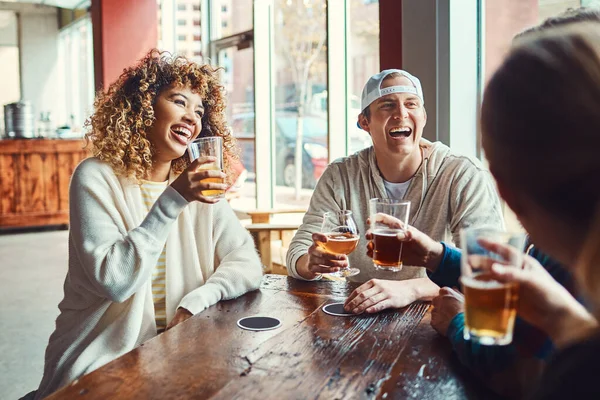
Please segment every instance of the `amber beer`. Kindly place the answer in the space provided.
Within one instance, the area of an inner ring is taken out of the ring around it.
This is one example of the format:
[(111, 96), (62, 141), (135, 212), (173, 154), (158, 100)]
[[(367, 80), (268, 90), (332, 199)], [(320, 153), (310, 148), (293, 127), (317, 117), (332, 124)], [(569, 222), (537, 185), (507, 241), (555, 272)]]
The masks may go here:
[[(215, 198), (216, 197), (222, 197), (224, 194), (224, 190), (214, 190), (204, 190), (200, 192), (203, 196)], [(197, 171), (211, 170), (215, 170), (220, 171), (221, 169), (217, 165), (210, 163), (212, 164), (201, 164), (197, 169)], [(224, 178), (210, 178), (206, 178), (201, 180), (201, 182), (206, 183), (224, 183)]]
[(512, 341), (512, 337), (517, 304), (519, 287), (517, 283), (504, 284), (492, 279), (488, 273), (479, 273), (461, 277), (465, 298), (465, 339), (472, 339), (487, 345), (501, 345), (508, 344)]
[(349, 254), (354, 251), (358, 244), (359, 240), (359, 236), (351, 233), (330, 232), (325, 234), (328, 240), (327, 243), (319, 242), (319, 246), (326, 252), (332, 254)]
[(398, 240), (397, 236), (400, 231), (395, 229), (376, 229), (373, 233), (373, 261), (376, 267), (393, 271), (397, 271), (401, 269), (403, 265), (401, 256), (403, 243)]

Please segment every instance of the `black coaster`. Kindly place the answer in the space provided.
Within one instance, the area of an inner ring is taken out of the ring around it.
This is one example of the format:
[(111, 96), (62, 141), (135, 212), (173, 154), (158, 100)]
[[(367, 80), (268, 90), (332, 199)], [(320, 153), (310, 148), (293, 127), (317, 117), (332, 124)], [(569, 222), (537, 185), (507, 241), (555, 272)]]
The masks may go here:
[(330, 315), (337, 316), (355, 316), (356, 314), (344, 310), (344, 302), (340, 302), (336, 303), (331, 303), (326, 305), (322, 307), (322, 310), (326, 313)]
[(281, 325), (281, 321), (278, 319), (273, 317), (257, 316), (250, 317), (244, 317), (237, 321), (237, 325), (241, 328), (246, 330), (259, 331), (269, 330), (279, 328)]

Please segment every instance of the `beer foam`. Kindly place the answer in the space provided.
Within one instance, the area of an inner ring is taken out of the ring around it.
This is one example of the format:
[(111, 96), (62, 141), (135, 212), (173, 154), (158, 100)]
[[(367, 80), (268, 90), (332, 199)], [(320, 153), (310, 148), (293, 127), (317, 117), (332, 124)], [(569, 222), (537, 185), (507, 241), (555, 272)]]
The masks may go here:
[(462, 284), (470, 288), (477, 289), (498, 289), (505, 288), (509, 285), (493, 280), (481, 280), (476, 278), (481, 275), (479, 274), (470, 277), (462, 276), (461, 279)]
[(392, 229), (388, 228), (386, 229), (377, 229), (373, 231), (374, 235), (390, 237), (395, 237), (400, 233), (403, 231), (399, 229)]
[(326, 233), (327, 239), (328, 241), (339, 242), (349, 242), (354, 241), (358, 238), (357, 237), (356, 235), (349, 236), (342, 234), (341, 234), (334, 232), (329, 232), (331, 233)]

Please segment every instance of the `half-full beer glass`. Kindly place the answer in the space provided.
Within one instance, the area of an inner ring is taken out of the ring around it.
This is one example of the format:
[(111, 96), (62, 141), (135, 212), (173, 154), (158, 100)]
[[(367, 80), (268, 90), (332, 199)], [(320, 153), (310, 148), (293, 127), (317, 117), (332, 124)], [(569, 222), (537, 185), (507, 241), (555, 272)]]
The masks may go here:
[[(223, 146), (222, 137), (217, 136), (216, 136), (198, 138), (188, 144), (188, 151), (190, 159), (192, 162), (197, 158), (210, 156), (217, 158), (214, 162), (200, 165), (197, 171), (208, 170), (215, 170), (222, 171), (223, 167)], [(201, 192), (203, 196), (214, 198), (224, 198), (224, 190), (205, 190)], [(222, 178), (206, 178), (200, 182), (224, 183)]]
[[(397, 272), (401, 270), (403, 266), (402, 257), (402, 251), (403, 243), (398, 240), (398, 234), (403, 232), (407, 229), (410, 207), (410, 201), (373, 198), (369, 202), (370, 212), (370, 229), (373, 236), (373, 261), (375, 268), (385, 270)], [(376, 214), (386, 214), (398, 220), (398, 224), (394, 226), (387, 225), (382, 222), (377, 220)]]
[[(352, 216), (352, 212), (348, 210), (325, 212), (323, 216), (323, 221), (321, 231), (327, 238), (327, 242), (317, 242), (318, 246), (324, 251), (330, 254), (340, 255), (343, 254), (347, 255), (356, 249), (359, 241), (359, 233), (355, 222)], [(360, 273), (360, 269), (348, 267), (340, 270), (340, 271), (328, 274), (340, 277), (348, 277), (356, 275)]]
[[(517, 283), (502, 283), (493, 279), (490, 274), (490, 269), (493, 264), (497, 263), (509, 268), (521, 268), (523, 263), (523, 250), (525, 239), (525, 235), (521, 233), (512, 233), (482, 229), (462, 229), (461, 234), (461, 241), (463, 248), (461, 263), (461, 282), (465, 298), (465, 323), (464, 338), (485, 345), (506, 345), (512, 342), (519, 287)], [(501, 245), (501, 250), (493, 251), (495, 243)]]

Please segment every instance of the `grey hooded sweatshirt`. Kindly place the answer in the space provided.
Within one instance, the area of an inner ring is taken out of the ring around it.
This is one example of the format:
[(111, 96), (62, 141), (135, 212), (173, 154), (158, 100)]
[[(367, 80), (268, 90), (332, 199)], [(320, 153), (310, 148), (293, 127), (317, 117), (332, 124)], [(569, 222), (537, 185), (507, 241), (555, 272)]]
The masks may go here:
[[(500, 202), (490, 174), (478, 160), (452, 153), (450, 148), (440, 142), (432, 143), (422, 138), (420, 145), (423, 150), (423, 163), (411, 181), (403, 199), (411, 201), (409, 220), (411, 225), (436, 240), (460, 246), (459, 233), (461, 228), (473, 227), (503, 229), (504, 225)], [(350, 266), (361, 269), (361, 273), (347, 279), (357, 282), (365, 282), (371, 278), (401, 280), (427, 276), (424, 268), (406, 266), (399, 272), (380, 271), (374, 268), (372, 261), (367, 255), (365, 233), (369, 228), (367, 224), (369, 198), (388, 198), (383, 178), (377, 166), (373, 147), (369, 147), (350, 156), (333, 161), (324, 172), (316, 186), (302, 224), (293, 238), (286, 256), (288, 274), (299, 279), (304, 279), (296, 272), (296, 263), (312, 244), (312, 233), (320, 231), (324, 211), (351, 210), (358, 227), (360, 239), (357, 249), (349, 255)]]

